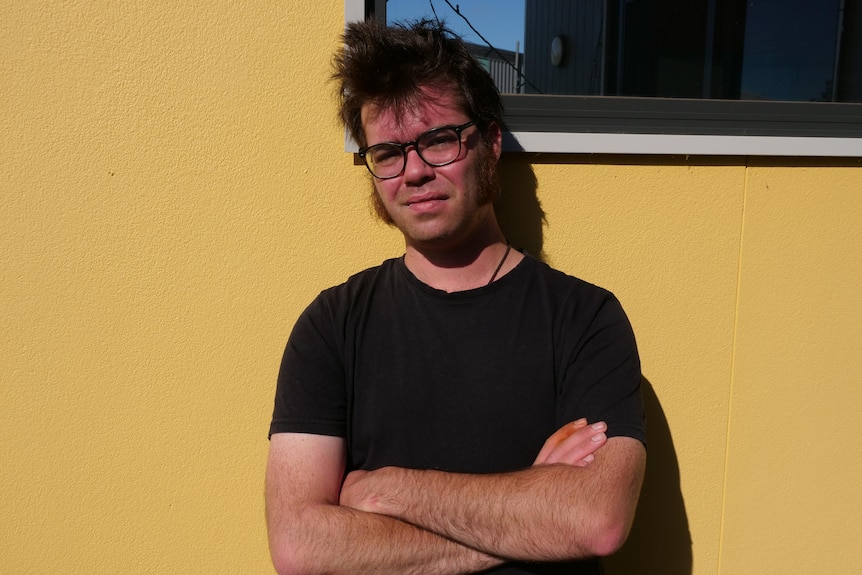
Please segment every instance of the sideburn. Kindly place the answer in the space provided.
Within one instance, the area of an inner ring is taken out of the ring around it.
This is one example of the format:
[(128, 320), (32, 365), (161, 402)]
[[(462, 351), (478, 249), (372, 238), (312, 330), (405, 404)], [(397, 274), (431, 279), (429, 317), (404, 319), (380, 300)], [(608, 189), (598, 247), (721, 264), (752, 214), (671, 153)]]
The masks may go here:
[(499, 198), (501, 193), (501, 188), (499, 179), (498, 160), (493, 151), (492, 143), (483, 135), (480, 146), (481, 162), (479, 177), (479, 201), (480, 205), (496, 202)]
[(384, 205), (375, 187), (373, 177), (369, 173), (369, 183), (371, 184), (370, 201), (372, 210), (379, 220), (390, 226), (394, 226), (394, 222)]

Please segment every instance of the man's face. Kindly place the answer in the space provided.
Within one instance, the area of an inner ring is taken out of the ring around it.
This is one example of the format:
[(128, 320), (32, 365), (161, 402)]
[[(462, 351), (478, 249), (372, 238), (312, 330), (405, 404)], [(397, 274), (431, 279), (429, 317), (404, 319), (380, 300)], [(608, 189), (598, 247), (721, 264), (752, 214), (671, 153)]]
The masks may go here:
[[(493, 146), (482, 146), (482, 135), (474, 125), (462, 131), (462, 150), (456, 161), (445, 166), (433, 167), (425, 163), (412, 147), (408, 149), (406, 165), (402, 174), (394, 178), (383, 180), (373, 178), (379, 204), (384, 208), (391, 221), (404, 235), (408, 245), (444, 246), (456, 244), (469, 238), (487, 219), (492, 210), (491, 201), (494, 197), (496, 181), (492, 176), (501, 148), (499, 127), (494, 124), (490, 127)], [(428, 88), (420, 103), (399, 116), (390, 109), (382, 109), (370, 103), (362, 107), (362, 122), (367, 145), (389, 142), (401, 143), (412, 141), (425, 132), (444, 126), (458, 126), (475, 119), (467, 117), (449, 90)]]

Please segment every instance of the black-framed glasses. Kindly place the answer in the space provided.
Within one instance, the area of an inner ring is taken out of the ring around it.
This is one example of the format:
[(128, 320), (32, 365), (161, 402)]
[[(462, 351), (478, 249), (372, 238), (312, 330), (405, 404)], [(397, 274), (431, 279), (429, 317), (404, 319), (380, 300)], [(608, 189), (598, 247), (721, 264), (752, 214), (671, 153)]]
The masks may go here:
[(372, 175), (379, 179), (387, 179), (394, 178), (402, 174), (406, 165), (408, 148), (412, 146), (423, 161), (430, 166), (439, 167), (447, 165), (453, 162), (459, 157), (462, 147), (461, 132), (477, 123), (472, 120), (458, 126), (445, 126), (433, 129), (420, 135), (413, 141), (404, 143), (386, 142), (373, 145), (359, 150), (358, 154)]

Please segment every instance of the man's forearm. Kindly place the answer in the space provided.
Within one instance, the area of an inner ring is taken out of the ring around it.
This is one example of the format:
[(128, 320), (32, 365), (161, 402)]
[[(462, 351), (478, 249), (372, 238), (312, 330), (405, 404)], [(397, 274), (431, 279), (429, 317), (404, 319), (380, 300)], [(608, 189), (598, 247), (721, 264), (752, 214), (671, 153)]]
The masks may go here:
[(281, 536), (273, 537), (279, 533), (271, 533), (271, 551), (278, 572), (282, 574), (306, 574), (319, 573), (352, 575), (356, 573), (412, 575), (474, 573), (501, 564), (503, 561), (392, 517), (360, 511), (335, 505), (316, 505), (304, 510), (299, 517), (289, 518), (282, 525)]
[(338, 500), (344, 474), (344, 440), (336, 437), (302, 434), (283, 433), (272, 436), (265, 485), (267, 522), (271, 556), (278, 572), (283, 575), (328, 574), (394, 574), (403, 575), (435, 573), (448, 574), (477, 572), (499, 564), (499, 560), (394, 518), (340, 506)]
[(390, 468), (381, 469), (362, 477), (351, 489), (348, 503), (361, 509), (395, 517), (493, 555), (513, 559), (539, 561), (563, 560), (611, 553), (624, 541), (629, 529), (642, 479), (644, 458), (642, 445), (627, 439), (622, 448), (603, 449), (589, 469), (565, 465), (543, 465), (512, 473), (495, 475), (474, 475)]

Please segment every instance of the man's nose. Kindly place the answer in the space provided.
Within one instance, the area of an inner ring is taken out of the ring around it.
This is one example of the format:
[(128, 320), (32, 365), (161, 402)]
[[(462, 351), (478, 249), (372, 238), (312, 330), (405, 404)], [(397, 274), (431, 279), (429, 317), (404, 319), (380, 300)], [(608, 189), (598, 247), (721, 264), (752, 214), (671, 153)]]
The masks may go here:
[(419, 155), (415, 147), (411, 147), (406, 150), (404, 176), (405, 181), (409, 183), (422, 183), (434, 177), (434, 168), (425, 162)]

